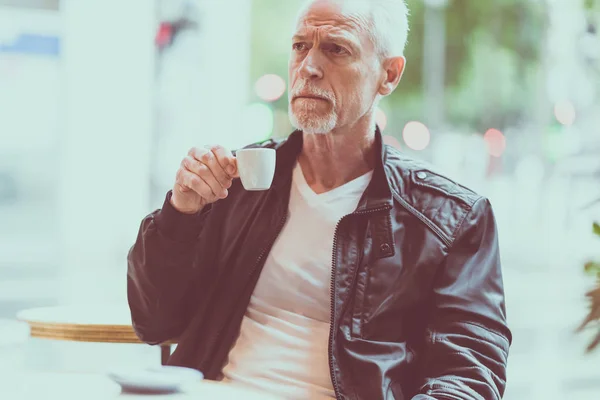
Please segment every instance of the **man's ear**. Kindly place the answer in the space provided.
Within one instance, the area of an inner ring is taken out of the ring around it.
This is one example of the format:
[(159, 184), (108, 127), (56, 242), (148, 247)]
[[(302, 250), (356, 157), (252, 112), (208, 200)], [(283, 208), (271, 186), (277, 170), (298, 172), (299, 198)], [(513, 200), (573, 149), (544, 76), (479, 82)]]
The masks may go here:
[(378, 93), (383, 96), (386, 96), (390, 94), (395, 90), (399, 83), (401, 79), (405, 69), (406, 59), (402, 56), (397, 57), (393, 57), (385, 60), (383, 64), (383, 68), (385, 72), (383, 81), (380, 86)]

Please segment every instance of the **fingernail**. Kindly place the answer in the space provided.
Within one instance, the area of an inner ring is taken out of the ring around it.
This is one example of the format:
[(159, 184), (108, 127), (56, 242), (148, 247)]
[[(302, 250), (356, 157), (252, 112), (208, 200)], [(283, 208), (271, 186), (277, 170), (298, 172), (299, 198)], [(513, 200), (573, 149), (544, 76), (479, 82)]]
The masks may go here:
[(229, 174), (233, 174), (235, 172), (235, 168), (231, 165), (227, 166), (227, 171)]

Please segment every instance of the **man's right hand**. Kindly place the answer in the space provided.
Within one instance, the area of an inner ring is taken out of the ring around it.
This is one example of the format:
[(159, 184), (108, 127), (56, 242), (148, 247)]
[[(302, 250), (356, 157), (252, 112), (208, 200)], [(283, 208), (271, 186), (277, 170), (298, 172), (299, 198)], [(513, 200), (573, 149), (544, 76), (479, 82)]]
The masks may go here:
[(220, 146), (207, 146), (203, 148), (192, 148), (182, 161), (176, 176), (176, 180), (170, 201), (173, 207), (180, 212), (188, 214), (193, 214), (198, 212), (206, 205), (227, 197), (233, 178), (238, 177), (237, 164), (236, 160), (232, 153)]

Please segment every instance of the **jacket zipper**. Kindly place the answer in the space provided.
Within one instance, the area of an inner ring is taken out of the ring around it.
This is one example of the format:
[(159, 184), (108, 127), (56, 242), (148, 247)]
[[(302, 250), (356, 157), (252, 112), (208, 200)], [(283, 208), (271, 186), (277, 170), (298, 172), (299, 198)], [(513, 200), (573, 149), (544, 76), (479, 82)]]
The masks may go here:
[(329, 359), (330, 373), (336, 399), (341, 399), (339, 392), (339, 388), (333, 367), (333, 342), (335, 327), (335, 280), (337, 265), (337, 247), (339, 226), (341, 225), (342, 221), (348, 217), (356, 215), (365, 215), (377, 212), (392, 209), (390, 205), (385, 206), (362, 211), (356, 211), (341, 218), (336, 225), (334, 233), (332, 257), (332, 268), (330, 284), (330, 321), (329, 344), (328, 348), (329, 352)]

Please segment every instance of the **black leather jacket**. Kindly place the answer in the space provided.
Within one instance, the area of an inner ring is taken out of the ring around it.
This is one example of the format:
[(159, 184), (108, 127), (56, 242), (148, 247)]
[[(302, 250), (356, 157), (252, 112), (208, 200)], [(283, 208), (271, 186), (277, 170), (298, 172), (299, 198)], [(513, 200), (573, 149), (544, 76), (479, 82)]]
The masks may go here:
[[(338, 399), (501, 399), (505, 388), (507, 357), (512, 337), (506, 323), (503, 286), (495, 221), (489, 201), (383, 144), (378, 130), (376, 143), (381, 152), (373, 177), (355, 212), (342, 218), (337, 227), (334, 239), (329, 357), (332, 382)], [(200, 369), (208, 379), (218, 379), (239, 332), (240, 325), (267, 254), (286, 221), (292, 169), (302, 145), (302, 132), (295, 132), (286, 141), (269, 141), (258, 145), (277, 149), (277, 168), (271, 191), (247, 192), (236, 179), (227, 197), (193, 216), (179, 214), (166, 199), (162, 209), (150, 214), (142, 222), (138, 237), (128, 256), (128, 296), (134, 328), (141, 340), (154, 345), (178, 337), (179, 344), (168, 363)]]

